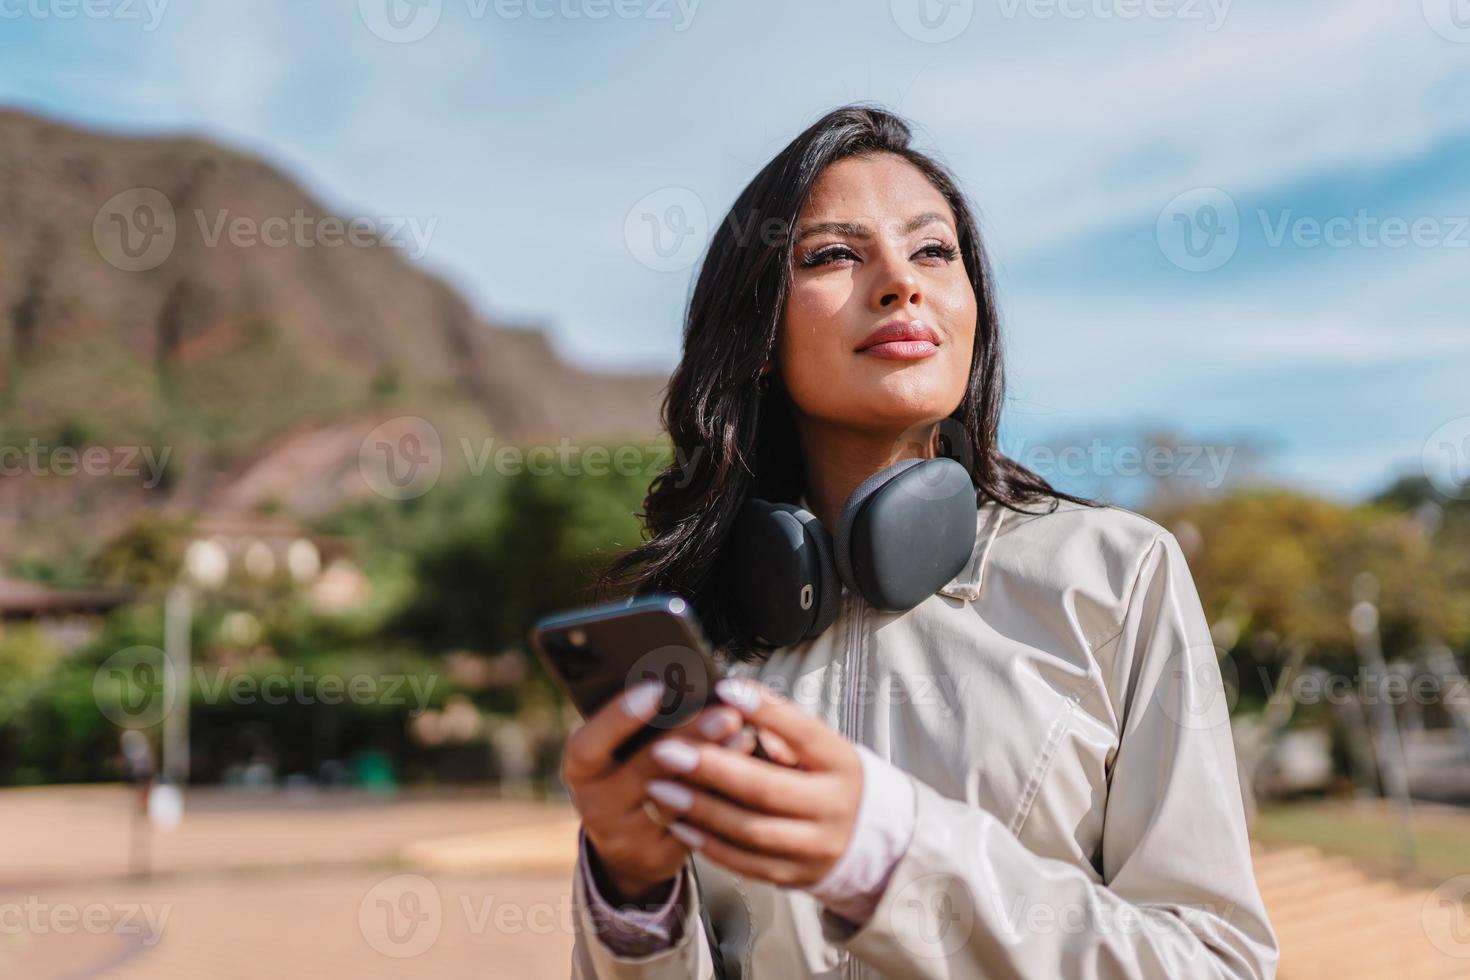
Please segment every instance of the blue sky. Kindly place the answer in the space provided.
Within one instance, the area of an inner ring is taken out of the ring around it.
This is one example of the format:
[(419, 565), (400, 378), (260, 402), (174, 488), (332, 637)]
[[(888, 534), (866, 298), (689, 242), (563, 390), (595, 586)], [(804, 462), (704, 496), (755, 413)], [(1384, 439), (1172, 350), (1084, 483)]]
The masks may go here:
[[(624, 225), (645, 197), (679, 187), (716, 221), (756, 169), (822, 111), (850, 100), (877, 100), (910, 118), (921, 142), (955, 170), (979, 210), (999, 281), (1011, 378), (1006, 436), (1013, 453), (1057, 436), (1166, 428), (1197, 442), (1263, 441), (1269, 476), (1346, 499), (1378, 490), (1394, 473), (1419, 471), (1426, 439), (1470, 410), (1470, 0), (894, 0), (859, 4), (846, 0), (412, 0), (251, 0), (0, 0), (0, 103), (120, 131), (200, 133), (268, 157), (341, 213), (433, 222), (425, 264), (454, 282), (491, 318), (545, 327), (566, 357), (594, 366), (669, 368), (678, 356), (680, 320), (692, 269), (651, 269)], [(1187, 227), (1212, 269), (1193, 270), (1182, 240)], [(1215, 242), (1206, 225), (1216, 217), (1234, 233)], [(1323, 240), (1312, 223), (1336, 223), (1338, 238)], [(1419, 231), (1396, 245), (1392, 221)]]

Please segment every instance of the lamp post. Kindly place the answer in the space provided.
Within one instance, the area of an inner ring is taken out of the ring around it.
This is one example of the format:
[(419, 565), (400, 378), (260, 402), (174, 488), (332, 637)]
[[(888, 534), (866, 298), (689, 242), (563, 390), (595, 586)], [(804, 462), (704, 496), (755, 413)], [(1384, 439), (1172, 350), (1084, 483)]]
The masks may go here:
[(1407, 780), (1407, 762), (1393, 706), (1386, 697), (1387, 671), (1381, 647), (1378, 609), (1376, 605), (1378, 582), (1371, 573), (1362, 572), (1353, 581), (1354, 604), (1349, 614), (1349, 625), (1354, 635), (1358, 658), (1370, 681), (1373, 698), (1369, 708), (1375, 734), (1374, 743), (1379, 776), (1389, 800), (1404, 872), (1412, 872), (1417, 863), (1413, 832), (1412, 804)]
[(172, 710), (163, 719), (161, 781), (180, 793), (188, 781), (190, 771), (189, 734), (191, 649), (190, 638), (196, 589), (216, 589), (223, 585), (229, 573), (229, 556), (223, 545), (212, 539), (199, 539), (190, 542), (186, 549), (183, 574), (168, 591), (165, 600), (165, 656), (170, 678), (178, 695)]

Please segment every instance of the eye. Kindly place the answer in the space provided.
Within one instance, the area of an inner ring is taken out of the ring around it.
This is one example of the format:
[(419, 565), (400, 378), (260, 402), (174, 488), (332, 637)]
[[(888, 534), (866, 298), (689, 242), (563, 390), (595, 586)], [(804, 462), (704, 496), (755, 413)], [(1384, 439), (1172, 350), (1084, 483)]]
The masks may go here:
[(809, 268), (828, 265), (847, 260), (856, 260), (859, 256), (849, 247), (842, 244), (835, 244), (806, 253), (802, 256), (799, 264), (801, 268)]
[(958, 256), (958, 249), (953, 245), (943, 242), (934, 242), (923, 245), (916, 255), (926, 258), (940, 260), (946, 263), (954, 261)]

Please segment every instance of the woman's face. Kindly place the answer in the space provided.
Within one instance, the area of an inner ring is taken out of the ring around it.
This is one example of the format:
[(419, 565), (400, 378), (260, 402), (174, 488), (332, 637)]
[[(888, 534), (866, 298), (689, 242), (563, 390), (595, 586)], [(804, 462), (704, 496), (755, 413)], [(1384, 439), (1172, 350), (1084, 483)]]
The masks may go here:
[[(917, 168), (897, 155), (886, 153), (840, 160), (822, 172), (796, 225), (792, 259), (792, 284), (777, 344), (781, 377), (798, 414), (844, 427), (895, 433), (948, 416), (961, 401), (968, 385), (977, 316), (976, 298), (960, 253), (954, 219), (946, 200)], [(896, 331), (885, 344), (878, 328)]]

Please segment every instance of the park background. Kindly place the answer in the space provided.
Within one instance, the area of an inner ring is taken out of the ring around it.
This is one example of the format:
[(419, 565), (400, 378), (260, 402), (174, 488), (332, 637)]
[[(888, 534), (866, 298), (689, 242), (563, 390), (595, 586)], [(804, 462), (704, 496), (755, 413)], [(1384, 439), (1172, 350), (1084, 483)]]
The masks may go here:
[(0, 974), (31, 977), (560, 976), (566, 971), (571, 813), (555, 777), (560, 743), (574, 720), (524, 646), (535, 617), (582, 602), (598, 569), (640, 537), (636, 514), (650, 478), (671, 460), (657, 412), (702, 247), (738, 191), (770, 156), (828, 108), (866, 99), (903, 113), (973, 197), (997, 275), (1010, 377), (1002, 447), (1063, 489), (1138, 510), (1170, 527), (1184, 547), (1213, 626), (1260, 852), (1258, 871), (1284, 945), (1282, 976), (1456, 976), (1470, 964), (1470, 697), (1462, 680), (1470, 648), (1470, 171), (1470, 13), (1462, 1), (1062, 0), (780, 4), (645, 0), (344, 0), (324, 4), (29, 0), (0, 5), (0, 827)]

